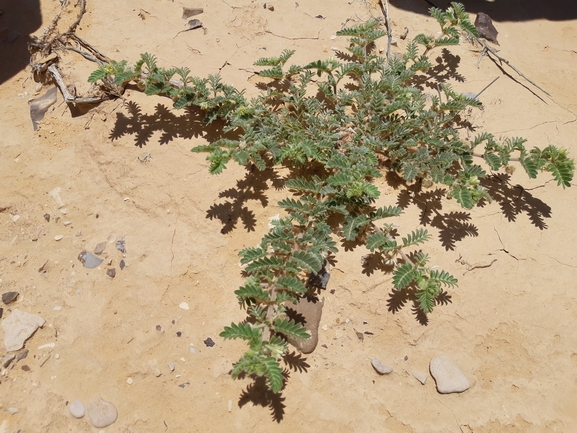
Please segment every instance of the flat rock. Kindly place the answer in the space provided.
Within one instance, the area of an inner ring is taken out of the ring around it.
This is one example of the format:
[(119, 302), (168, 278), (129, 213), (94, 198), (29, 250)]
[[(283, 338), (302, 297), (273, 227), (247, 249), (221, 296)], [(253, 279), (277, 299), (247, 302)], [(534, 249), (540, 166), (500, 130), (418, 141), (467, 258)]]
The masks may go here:
[(371, 363), (373, 367), (379, 374), (383, 375), (385, 374), (389, 374), (393, 372), (393, 368), (389, 366), (384, 364), (377, 358), (372, 358)]
[(15, 301), (19, 294), (19, 292), (12, 291), (10, 292), (6, 292), (2, 294), (2, 299), (3, 303), (8, 304), (14, 301)]
[(104, 400), (98, 397), (90, 401), (87, 405), (87, 411), (90, 418), (95, 428), (104, 428), (112, 424), (117, 420), (118, 414), (116, 407), (110, 402)]
[(287, 315), (298, 323), (303, 325), (311, 336), (309, 339), (299, 339), (287, 338), (288, 342), (304, 354), (312, 353), (315, 349), (318, 343), (318, 330), (322, 314), (322, 310), (324, 303), (324, 297), (321, 301), (316, 297), (303, 297), (298, 304), (286, 304), (287, 310)]
[(10, 316), (2, 321), (2, 327), (5, 333), (4, 340), (5, 347), (9, 351), (13, 351), (21, 349), (24, 345), (24, 343), (38, 328), (44, 326), (45, 320), (39, 316), (31, 314), (15, 309), (10, 315)]
[(69, 406), (69, 410), (72, 416), (76, 418), (82, 418), (85, 414), (85, 407), (82, 401), (78, 400), (74, 400)]
[(464, 392), (471, 386), (469, 381), (455, 361), (449, 355), (439, 355), (431, 360), (430, 365), (430, 372), (436, 382), (437, 389), (439, 393), (443, 394)]
[(85, 268), (89, 268), (90, 269), (95, 268), (100, 265), (103, 261), (104, 260), (100, 258), (85, 250), (78, 255), (78, 260), (82, 263)]

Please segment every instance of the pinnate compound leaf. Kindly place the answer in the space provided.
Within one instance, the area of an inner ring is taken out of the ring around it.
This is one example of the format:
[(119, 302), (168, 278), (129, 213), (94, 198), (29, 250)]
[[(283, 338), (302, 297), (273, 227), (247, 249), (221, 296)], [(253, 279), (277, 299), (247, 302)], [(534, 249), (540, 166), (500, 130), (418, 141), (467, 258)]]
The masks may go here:
[(396, 268), (394, 273), (393, 280), (393, 285), (397, 290), (401, 290), (408, 286), (413, 280), (415, 276), (414, 268), (411, 263), (406, 263)]
[(91, 73), (88, 79), (88, 82), (93, 83), (97, 82), (97, 81), (106, 77), (109, 75), (109, 71), (104, 67), (101, 67)]
[(530, 179), (531, 178), (536, 178), (538, 173), (538, 165), (536, 161), (530, 158), (523, 158), (519, 161), (525, 170)]
[(381, 232), (377, 232), (370, 235), (367, 239), (366, 243), (366, 247), (372, 252), (388, 244), (389, 240), (385, 234)]
[(238, 324), (232, 323), (230, 327), (226, 326), (219, 336), (225, 339), (235, 339), (240, 338), (244, 340), (250, 340), (254, 338), (259, 338), (261, 333), (260, 329), (256, 329), (252, 327), (250, 323), (240, 323)]
[(495, 171), (499, 169), (500, 168), (502, 164), (501, 159), (498, 155), (489, 153), (486, 153), (484, 156), (485, 161), (487, 162), (491, 169)]
[(418, 229), (409, 234), (406, 238), (402, 238), (403, 243), (406, 248), (406, 246), (417, 245), (423, 243), (429, 239), (430, 239), (431, 235), (429, 235), (426, 229)]
[(453, 190), (452, 195), (461, 206), (467, 209), (471, 209), (474, 204), (472, 195), (470, 190), (461, 187), (457, 187)]
[(266, 253), (262, 248), (258, 247), (249, 247), (240, 251), (238, 254), (241, 258), (241, 264), (245, 264), (257, 259), (264, 257)]
[(282, 258), (276, 257), (263, 257), (265, 258), (258, 259), (249, 264), (246, 269), (246, 272), (250, 274), (261, 272), (266, 272), (266, 271), (278, 269), (282, 267), (284, 262)]
[(416, 292), (417, 299), (419, 303), (419, 307), (423, 312), (428, 313), (432, 312), (435, 304), (435, 295), (428, 290), (424, 289)]
[(452, 275), (445, 271), (432, 270), (430, 273), (430, 279), (438, 281), (440, 283), (444, 284), (448, 286), (455, 286), (458, 284), (458, 280), (452, 276)]
[(296, 293), (306, 293), (307, 289), (306, 285), (295, 276), (280, 276), (276, 282), (277, 286), (283, 289), (289, 290)]
[(265, 375), (269, 388), (275, 393), (280, 392), (283, 386), (283, 379), (282, 370), (278, 362), (275, 358), (269, 357), (264, 360), (265, 371)]
[(290, 260), (292, 262), (302, 269), (305, 269), (310, 272), (317, 273), (321, 269), (322, 265), (322, 258), (320, 254), (316, 254), (311, 252), (299, 251), (295, 251), (292, 256)]
[(288, 337), (295, 339), (306, 339), (310, 338), (310, 336), (302, 325), (297, 323), (290, 319), (278, 319), (274, 321), (273, 326), (275, 331), (283, 334)]
[(562, 185), (564, 188), (571, 186), (571, 181), (573, 177), (573, 169), (570, 165), (564, 164), (558, 164), (550, 163), (547, 167), (548, 171), (550, 171), (557, 182), (558, 185)]

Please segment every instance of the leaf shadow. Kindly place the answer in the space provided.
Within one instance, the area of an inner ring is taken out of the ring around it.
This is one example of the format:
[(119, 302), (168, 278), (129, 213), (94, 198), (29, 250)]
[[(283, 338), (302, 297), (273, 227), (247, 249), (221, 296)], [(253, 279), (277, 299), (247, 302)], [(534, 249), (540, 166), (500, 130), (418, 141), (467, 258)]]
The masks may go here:
[(184, 114), (178, 115), (174, 113), (172, 109), (160, 103), (155, 106), (155, 110), (152, 114), (143, 113), (141, 106), (135, 102), (129, 101), (123, 104), (126, 112), (117, 112), (115, 125), (109, 136), (110, 141), (117, 140), (126, 135), (134, 136), (136, 146), (141, 148), (149, 143), (155, 133), (162, 132), (159, 141), (160, 145), (168, 144), (175, 139), (180, 138), (188, 139), (195, 138), (203, 138), (210, 142), (232, 135), (223, 133), (224, 122), (215, 121), (210, 124), (205, 123), (205, 112), (198, 108), (188, 107), (184, 109)]
[(269, 181), (274, 189), (279, 190), (283, 188), (284, 180), (280, 177), (276, 171), (268, 168), (262, 171), (259, 170), (253, 165), (246, 168), (246, 172), (244, 178), (238, 180), (235, 188), (230, 188), (219, 193), (219, 198), (226, 200), (222, 202), (214, 204), (207, 210), (206, 218), (211, 220), (216, 219), (220, 220), (223, 225), (221, 233), (226, 234), (235, 229), (239, 221), (241, 221), (245, 229), (250, 232), (255, 230), (256, 224), (256, 215), (245, 205), (249, 201), (256, 201), (260, 202), (263, 208), (268, 206), (269, 202), (265, 192), (269, 189)]
[[(283, 392), (275, 393), (268, 388), (264, 377), (254, 377), (254, 381), (250, 384), (247, 387), (241, 394), (238, 405), (241, 408), (248, 403), (265, 408), (269, 408), (271, 415), (273, 421), (279, 423), (283, 420), (286, 406), (284, 402), (286, 398), (281, 396)], [(283, 385), (283, 390), (289, 376), (288, 371), (284, 370), (283, 373), (284, 378)]]
[(456, 243), (468, 237), (478, 237), (478, 228), (471, 221), (471, 214), (465, 211), (461, 211), (442, 213), (442, 199), (447, 195), (447, 190), (443, 188), (437, 188), (433, 190), (422, 190), (419, 183), (417, 183), (408, 187), (399, 193), (397, 199), (397, 206), (404, 209), (411, 205), (417, 206), (420, 210), (420, 223), (424, 226), (429, 225), (439, 230), (439, 240), (442, 246), (447, 250), (454, 250), (456, 247)]
[[(415, 286), (410, 286), (402, 290), (392, 290), (387, 301), (387, 307), (388, 311), (394, 314), (398, 313), (406, 304), (411, 303), (411, 312), (415, 317), (415, 319), (423, 326), (427, 326), (429, 321), (427, 314), (421, 309), (416, 295), (417, 289)], [(441, 291), (435, 299), (435, 305), (446, 305), (452, 302), (452, 296), (446, 291)]]
[(544, 220), (552, 217), (552, 210), (550, 206), (534, 196), (520, 185), (510, 185), (511, 175), (504, 173), (499, 173), (482, 180), (481, 185), (487, 189), (489, 193), (499, 205), (502, 212), (509, 222), (515, 222), (519, 214), (526, 213), (532, 224), (541, 230), (549, 228)]
[(427, 87), (436, 91), (438, 90), (438, 85), (453, 80), (460, 82), (465, 82), (465, 77), (457, 71), (461, 60), (460, 56), (452, 54), (447, 48), (443, 48), (440, 55), (435, 59), (436, 65), (430, 68), (424, 73), (416, 74), (411, 80), (411, 85), (422, 90)]

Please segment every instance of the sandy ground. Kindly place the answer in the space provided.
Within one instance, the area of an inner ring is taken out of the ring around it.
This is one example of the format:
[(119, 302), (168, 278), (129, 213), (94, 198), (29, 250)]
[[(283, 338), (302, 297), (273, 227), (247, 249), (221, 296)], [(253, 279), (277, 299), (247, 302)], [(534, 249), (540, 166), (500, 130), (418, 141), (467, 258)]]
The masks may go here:
[[(0, 292), (19, 291), (17, 302), (3, 306), (5, 319), (14, 308), (43, 316), (47, 323), (27, 341), (28, 356), (2, 371), (0, 378), (0, 432), (97, 432), (88, 419), (72, 419), (66, 406), (74, 399), (86, 401), (98, 396), (117, 405), (119, 418), (106, 432), (189, 432), (204, 431), (273, 432), (577, 432), (576, 233), (573, 229), (577, 201), (574, 189), (561, 190), (547, 175), (532, 182), (518, 169), (507, 183), (491, 182), (494, 203), (465, 212), (447, 199), (432, 201), (426, 211), (422, 195), (410, 200), (405, 192), (383, 185), (382, 204), (404, 203), (407, 211), (398, 222), (407, 233), (423, 222), (435, 237), (426, 247), (437, 263), (460, 279), (449, 304), (436, 308), (425, 327), (417, 321), (408, 305), (390, 312), (391, 274), (362, 272), (363, 248), (339, 252), (327, 293), (317, 351), (305, 357), (304, 371), (292, 371), (283, 394), (275, 399), (247, 379), (233, 382), (227, 373), (244, 348), (240, 342), (224, 342), (218, 335), (224, 326), (244, 318), (233, 293), (242, 281), (237, 254), (241, 248), (256, 243), (267, 229), (268, 218), (280, 213), (276, 203), (283, 193), (274, 189), (271, 172), (248, 181), (242, 168), (231, 165), (221, 176), (209, 176), (204, 156), (189, 151), (212, 136), (193, 117), (171, 108), (170, 100), (127, 90), (125, 99), (106, 102), (84, 114), (72, 116), (60, 96), (35, 133), (32, 128), (27, 101), (39, 90), (24, 63), (17, 68), (28, 33), (39, 35), (60, 9), (60, 1), (0, 2), (1, 58), (3, 73), (0, 84), (0, 225)], [(155, 53), (161, 66), (189, 66), (197, 76), (220, 72), (224, 80), (255, 93), (252, 61), (288, 48), (297, 50), (295, 64), (331, 56), (331, 47), (345, 47), (345, 40), (330, 38), (349, 19), (348, 25), (382, 15), (379, 7), (356, 0), (304, 0), (272, 3), (274, 11), (247, 0), (200, 2), (157, 0), (91, 0), (77, 33), (111, 58), (135, 61), (141, 52)], [(477, 54), (467, 45), (451, 48), (450, 68), (439, 73), (438, 79), (451, 81), (459, 90), (477, 92), (498, 76), (502, 77), (481, 95), (486, 109), (469, 114), (473, 124), (498, 136), (525, 136), (531, 145), (567, 146), (576, 157), (577, 67), (577, 17), (569, 13), (554, 20), (536, 14), (525, 21), (497, 20), (501, 54), (552, 95), (548, 97), (525, 81), (513, 81), (485, 57), (477, 69)], [(431, 377), (424, 386), (408, 374), (412, 370), (428, 371), (430, 358), (442, 353), (451, 354), (474, 384), (463, 394), (439, 395)], [(407, 26), (410, 37), (421, 31), (437, 32), (435, 21), (426, 16), (426, 1), (395, 2), (390, 8), (393, 29), (399, 36)], [(124, 256), (109, 242), (103, 254), (107, 261), (97, 269), (84, 269), (76, 257), (81, 251), (124, 236), (127, 250)], [(68, 54), (60, 66), (82, 94), (94, 64)], [(182, 33), (181, 6), (203, 6), (203, 29)], [(395, 368), (390, 376), (378, 376), (369, 363), (374, 356)], [(475, 10), (498, 14), (500, 3), (475, 2)], [(59, 187), (62, 207), (48, 193)], [(138, 161), (144, 151), (152, 156), (148, 163)], [(105, 274), (108, 268), (117, 268), (114, 280)], [(9, 37), (18, 24), (21, 38)], [(209, 337), (217, 344), (209, 348), (202, 342)], [(55, 342), (53, 350), (38, 347)], [(187, 301), (189, 311), (178, 307)]]

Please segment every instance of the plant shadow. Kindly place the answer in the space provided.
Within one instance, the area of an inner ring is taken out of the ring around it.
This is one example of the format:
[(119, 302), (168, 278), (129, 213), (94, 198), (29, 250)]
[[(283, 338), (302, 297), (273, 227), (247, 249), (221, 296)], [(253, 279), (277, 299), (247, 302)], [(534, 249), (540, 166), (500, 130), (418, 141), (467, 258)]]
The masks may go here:
[[(393, 290), (389, 295), (387, 302), (387, 309), (394, 314), (399, 312), (407, 303), (411, 302), (411, 311), (417, 321), (423, 326), (427, 326), (429, 321), (426, 313), (419, 307), (419, 303), (416, 294), (418, 288), (411, 286), (401, 290)], [(448, 292), (442, 291), (435, 300), (435, 305), (446, 305), (452, 302), (452, 297)]]
[[(283, 420), (286, 406), (284, 402), (286, 398), (281, 396), (283, 392), (275, 393), (268, 388), (264, 377), (255, 377), (253, 382), (241, 393), (238, 404), (240, 408), (249, 403), (251, 403), (256, 406), (261, 406), (270, 409), (272, 420), (279, 423)], [(288, 378), (288, 374), (283, 373), (285, 376), (283, 386), (284, 387)]]
[(240, 220), (244, 227), (247, 231), (255, 231), (256, 219), (254, 212), (247, 207), (246, 203), (251, 200), (260, 202), (263, 208), (267, 207), (269, 203), (268, 198), (265, 193), (269, 188), (269, 183), (277, 190), (282, 189), (284, 183), (282, 179), (274, 169), (268, 168), (262, 171), (258, 170), (253, 164), (246, 169), (245, 178), (238, 180), (235, 188), (230, 188), (219, 193), (219, 198), (226, 200), (220, 203), (214, 204), (208, 209), (206, 218), (211, 220), (216, 219), (220, 220), (223, 225), (221, 233), (226, 234), (235, 229)]
[[(135, 135), (135, 146), (142, 148), (147, 145), (155, 133), (162, 132), (158, 143), (162, 145), (167, 144), (177, 138), (189, 139), (194, 138), (203, 138), (210, 142), (226, 137), (223, 131), (224, 123), (217, 121), (207, 125), (205, 121), (205, 112), (197, 108), (187, 107), (182, 115), (176, 115), (171, 108), (159, 103), (155, 107), (154, 113), (150, 114), (143, 113), (141, 106), (133, 101), (123, 103), (127, 113), (117, 112), (115, 125), (109, 136), (110, 140), (114, 141), (126, 135)], [(232, 134), (226, 134), (229, 138)]]
[(452, 54), (448, 49), (443, 48), (440, 55), (435, 59), (436, 65), (428, 69), (425, 73), (421, 73), (414, 76), (411, 81), (412, 85), (422, 90), (426, 87), (431, 89), (438, 90), (439, 84), (445, 83), (450, 80), (454, 80), (460, 82), (465, 82), (465, 77), (457, 72), (461, 60), (460, 56)]
[[(281, 391), (276, 393), (269, 389), (265, 377), (251, 376), (253, 380), (242, 393), (239, 399), (238, 406), (241, 408), (249, 402), (256, 406), (260, 406), (265, 408), (269, 408), (271, 415), (273, 421), (279, 423), (283, 420), (286, 406), (284, 402), (287, 399), (281, 395), (290, 376), (290, 370), (297, 372), (307, 372), (310, 367), (305, 358), (302, 354), (293, 351), (287, 353), (283, 359), (288, 368), (283, 370), (283, 385)], [(239, 378), (245, 378), (246, 374), (240, 374)]]
[[(424, 226), (431, 226), (439, 230), (439, 241), (446, 250), (454, 250), (457, 243), (468, 237), (478, 237), (478, 228), (471, 221), (471, 213), (467, 211), (460, 211), (442, 212), (442, 200), (447, 196), (447, 190), (443, 188), (423, 190), (420, 183), (416, 182), (415, 184), (406, 186), (398, 195), (396, 205), (404, 209), (411, 205), (417, 206), (420, 210), (420, 223)], [(551, 209), (546, 203), (535, 197), (520, 185), (510, 185), (510, 174), (498, 173), (481, 180), (481, 184), (489, 193), (493, 199), (499, 206), (503, 214), (509, 222), (514, 222), (519, 214), (526, 214), (534, 226), (542, 230), (548, 228), (545, 219), (551, 217)], [(482, 200), (477, 207), (485, 207), (488, 203)]]

